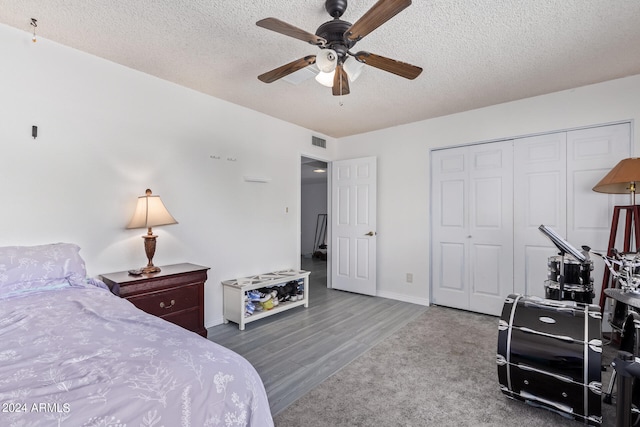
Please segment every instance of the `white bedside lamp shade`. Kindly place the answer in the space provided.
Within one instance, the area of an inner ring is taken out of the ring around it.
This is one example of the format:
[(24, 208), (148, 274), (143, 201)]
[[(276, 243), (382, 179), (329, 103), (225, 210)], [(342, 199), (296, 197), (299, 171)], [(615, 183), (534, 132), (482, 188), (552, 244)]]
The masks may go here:
[(144, 196), (138, 197), (137, 205), (132, 218), (126, 228), (128, 229), (141, 228), (148, 228), (147, 234), (141, 237), (145, 239), (145, 250), (148, 261), (147, 266), (142, 269), (142, 273), (150, 273), (159, 272), (160, 268), (153, 265), (153, 257), (155, 253), (156, 243), (157, 236), (153, 235), (152, 227), (173, 224), (177, 224), (176, 220), (167, 210), (159, 196), (154, 196), (149, 188)]

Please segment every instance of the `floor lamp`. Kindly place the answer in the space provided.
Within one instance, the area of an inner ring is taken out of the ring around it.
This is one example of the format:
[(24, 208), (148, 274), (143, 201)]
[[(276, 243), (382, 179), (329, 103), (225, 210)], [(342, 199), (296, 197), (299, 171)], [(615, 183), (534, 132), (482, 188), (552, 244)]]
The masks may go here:
[[(621, 211), (626, 211), (624, 233), (623, 252), (630, 252), (638, 250), (638, 244), (640, 241), (640, 206), (635, 204), (636, 183), (640, 182), (640, 158), (629, 158), (621, 161), (595, 186), (593, 187), (593, 191), (611, 194), (630, 194), (631, 198), (631, 205), (627, 206), (615, 206), (613, 216), (609, 240), (607, 248), (607, 256), (613, 256), (616, 242), (616, 238)], [(610, 275), (609, 269), (605, 267), (602, 287), (599, 304), (602, 313), (604, 307), (606, 296), (604, 292), (609, 285)], [(632, 232), (633, 231), (635, 249), (636, 250), (632, 250), (631, 240)]]

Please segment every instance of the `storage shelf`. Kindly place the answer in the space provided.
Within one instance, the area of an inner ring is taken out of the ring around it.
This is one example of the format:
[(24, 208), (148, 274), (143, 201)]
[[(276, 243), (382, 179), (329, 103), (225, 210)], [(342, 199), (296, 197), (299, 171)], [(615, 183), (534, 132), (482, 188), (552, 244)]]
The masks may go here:
[[(222, 281), (224, 298), (223, 303), (223, 309), (224, 323), (233, 322), (238, 324), (240, 330), (245, 330), (245, 324), (300, 306), (308, 307), (309, 289), (309, 271), (290, 269), (229, 280)], [(249, 316), (245, 316), (245, 296), (248, 291), (268, 287), (273, 287), (283, 285), (291, 281), (298, 281), (303, 279), (303, 299), (295, 301), (283, 302), (271, 309), (259, 312), (256, 312)]]

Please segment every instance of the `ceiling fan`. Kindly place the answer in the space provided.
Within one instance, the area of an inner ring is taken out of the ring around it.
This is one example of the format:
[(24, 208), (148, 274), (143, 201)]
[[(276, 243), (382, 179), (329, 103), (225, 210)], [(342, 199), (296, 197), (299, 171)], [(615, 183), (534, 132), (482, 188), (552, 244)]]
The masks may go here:
[(364, 51), (354, 53), (350, 50), (360, 40), (410, 5), (412, 0), (379, 0), (357, 21), (353, 24), (340, 19), (347, 7), (347, 0), (325, 0), (325, 8), (333, 19), (321, 25), (313, 34), (275, 18), (266, 18), (256, 22), (256, 25), (315, 45), (321, 49), (319, 55), (309, 55), (257, 76), (262, 82), (270, 83), (308, 66), (316, 63), (321, 72), (318, 77), (332, 78), (327, 86), (331, 85), (333, 96), (349, 94), (349, 80), (354, 81), (364, 64), (413, 80), (422, 72), (422, 68), (409, 64)]

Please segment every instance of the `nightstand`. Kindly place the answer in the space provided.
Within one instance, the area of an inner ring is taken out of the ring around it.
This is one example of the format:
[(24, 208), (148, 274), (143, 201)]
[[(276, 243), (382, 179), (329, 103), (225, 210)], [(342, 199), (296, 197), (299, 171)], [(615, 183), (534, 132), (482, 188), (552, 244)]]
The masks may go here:
[(161, 272), (136, 276), (130, 275), (127, 271), (104, 274), (99, 277), (114, 291), (119, 290), (119, 296), (125, 298), (142, 310), (176, 324), (206, 337), (207, 332), (204, 326), (204, 284), (207, 279), (207, 270), (210, 268), (187, 263), (161, 266)]

